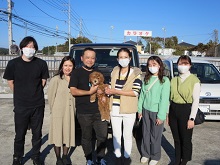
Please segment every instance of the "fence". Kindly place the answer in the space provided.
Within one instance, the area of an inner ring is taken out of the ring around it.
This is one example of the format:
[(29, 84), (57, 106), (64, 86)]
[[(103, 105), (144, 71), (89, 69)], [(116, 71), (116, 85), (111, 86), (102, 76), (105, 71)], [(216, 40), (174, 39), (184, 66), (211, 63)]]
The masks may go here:
[[(46, 61), (49, 69), (50, 71), (54, 71), (58, 69), (61, 61), (63, 57), (64, 56), (36, 56)], [(204, 60), (208, 61), (213, 64), (220, 70), (220, 57), (195, 57), (198, 59)], [(8, 61), (18, 56), (16, 56), (11, 55), (3, 56), (0, 55), (0, 69), (3, 70), (4, 70), (7, 65)], [(151, 56), (147, 55), (139, 55), (139, 58), (140, 64), (145, 64), (147, 63), (147, 59)], [(162, 60), (163, 59), (170, 57), (171, 56), (160, 56)]]
[[(61, 61), (63, 57), (64, 56), (36, 56), (46, 61), (48, 66), (48, 68), (50, 71), (54, 71), (58, 69)], [(18, 57), (19, 56), (8, 55), (6, 56), (0, 56), (0, 69), (3, 70), (6, 68), (8, 61), (14, 58)]]

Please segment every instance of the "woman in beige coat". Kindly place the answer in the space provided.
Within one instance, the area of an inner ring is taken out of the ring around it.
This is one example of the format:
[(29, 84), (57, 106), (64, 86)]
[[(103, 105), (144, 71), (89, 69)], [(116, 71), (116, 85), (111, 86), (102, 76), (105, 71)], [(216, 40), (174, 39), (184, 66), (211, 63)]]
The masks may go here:
[[(50, 108), (50, 121), (49, 140), (49, 144), (54, 144), (54, 149), (57, 159), (56, 165), (64, 165), (71, 164), (70, 158), (67, 157), (69, 149), (71, 146), (75, 146), (75, 98), (71, 95), (70, 90), (68, 87), (69, 82), (71, 73), (72, 71), (75, 67), (75, 63), (74, 59), (69, 56), (65, 56), (62, 60), (58, 72), (50, 81), (48, 89), (48, 101)], [(63, 147), (63, 155), (61, 159), (61, 156), (61, 147)]]

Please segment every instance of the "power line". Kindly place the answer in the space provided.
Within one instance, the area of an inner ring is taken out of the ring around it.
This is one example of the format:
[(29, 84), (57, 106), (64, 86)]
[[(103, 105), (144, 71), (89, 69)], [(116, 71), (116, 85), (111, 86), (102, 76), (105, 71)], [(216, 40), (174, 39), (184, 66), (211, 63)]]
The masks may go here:
[(58, 19), (52, 16), (45, 12), (36, 5), (30, 0), (28, 0), (29, 2), (42, 12), (48, 16), (56, 20), (60, 21), (64, 21), (65, 23), (65, 20)]

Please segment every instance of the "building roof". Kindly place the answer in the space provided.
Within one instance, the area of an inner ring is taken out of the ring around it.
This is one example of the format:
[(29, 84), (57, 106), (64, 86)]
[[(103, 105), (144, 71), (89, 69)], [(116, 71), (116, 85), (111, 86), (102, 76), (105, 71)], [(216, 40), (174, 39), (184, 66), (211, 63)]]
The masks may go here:
[(188, 47), (194, 47), (196, 46), (185, 42), (182, 42), (178, 44), (179, 46)]
[(131, 40), (125, 42), (123, 43), (128, 43), (133, 45), (137, 45), (137, 42), (135, 42)]

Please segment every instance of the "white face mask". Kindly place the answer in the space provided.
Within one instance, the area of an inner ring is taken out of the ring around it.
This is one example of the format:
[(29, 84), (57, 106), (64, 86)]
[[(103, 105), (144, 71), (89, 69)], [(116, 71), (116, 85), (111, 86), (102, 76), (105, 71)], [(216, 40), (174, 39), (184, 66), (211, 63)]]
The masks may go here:
[(130, 59), (126, 58), (124, 59), (119, 59), (119, 64), (123, 67), (127, 67), (130, 62)]
[(151, 73), (154, 74), (158, 72), (159, 71), (159, 67), (150, 67), (148, 68)]
[(35, 49), (31, 48), (28, 48), (26, 47), (22, 49), (24, 55), (29, 59), (33, 57), (35, 53)]
[(187, 73), (189, 70), (190, 66), (184, 65), (178, 65), (178, 71), (182, 74)]

